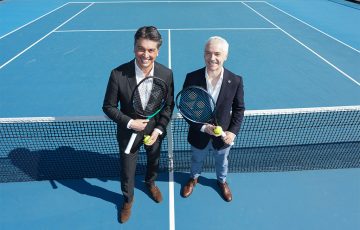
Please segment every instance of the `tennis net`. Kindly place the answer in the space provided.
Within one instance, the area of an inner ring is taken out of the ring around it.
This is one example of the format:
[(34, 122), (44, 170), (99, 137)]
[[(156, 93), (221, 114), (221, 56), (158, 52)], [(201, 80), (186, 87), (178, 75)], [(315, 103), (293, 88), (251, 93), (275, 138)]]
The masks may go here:
[[(253, 172), (276, 171), (308, 170), (342, 168), (360, 168), (360, 106), (336, 107), (246, 111), (243, 123), (229, 157), (229, 172)], [(104, 178), (119, 177), (120, 168), (116, 135), (116, 124), (104, 117), (82, 117), (72, 118), (37, 117), (33, 118), (0, 118), (0, 182), (84, 178)], [(190, 147), (187, 141), (188, 124), (179, 114), (175, 114), (168, 128), (168, 135), (163, 141), (160, 164), (160, 171), (165, 172), (171, 170), (178, 172), (189, 171), (191, 155)], [(146, 155), (142, 146), (139, 156), (136, 173), (143, 174), (146, 170)], [(204, 171), (214, 171), (214, 165), (213, 156), (209, 154), (204, 165)]]

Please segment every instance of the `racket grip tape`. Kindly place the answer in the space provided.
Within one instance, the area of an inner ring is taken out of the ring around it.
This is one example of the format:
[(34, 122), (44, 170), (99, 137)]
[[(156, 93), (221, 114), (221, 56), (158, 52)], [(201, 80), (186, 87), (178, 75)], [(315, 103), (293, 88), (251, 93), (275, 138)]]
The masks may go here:
[[(226, 137), (225, 131), (224, 133), (222, 130), (221, 135), (222, 137)], [(234, 142), (231, 142), (230, 144), (231, 146), (234, 145)]]
[(129, 154), (136, 138), (137, 137), (137, 133), (133, 133), (131, 136), (127, 146), (124, 152), (126, 153), (124, 154)]

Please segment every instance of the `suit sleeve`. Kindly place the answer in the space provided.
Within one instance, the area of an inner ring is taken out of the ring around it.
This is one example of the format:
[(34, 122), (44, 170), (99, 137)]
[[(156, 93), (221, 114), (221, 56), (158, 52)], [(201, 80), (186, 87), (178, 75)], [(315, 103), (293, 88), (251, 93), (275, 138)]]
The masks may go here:
[(185, 80), (183, 84), (183, 88), (181, 89), (184, 89), (190, 86), (189, 74), (187, 74)]
[(118, 108), (119, 98), (118, 100), (119, 90), (119, 81), (116, 75), (114, 70), (113, 70), (110, 75), (103, 103), (103, 107), (102, 108), (105, 114), (112, 120), (121, 126), (125, 128), (126, 128), (127, 124), (130, 120), (131, 118), (120, 111)]
[(244, 99), (244, 95), (243, 82), (241, 76), (240, 78), (240, 82), (237, 88), (237, 89), (234, 100), (233, 99), (232, 110), (232, 116), (230, 124), (228, 131), (229, 131), (237, 135), (240, 130), (241, 124), (244, 116), (245, 106)]

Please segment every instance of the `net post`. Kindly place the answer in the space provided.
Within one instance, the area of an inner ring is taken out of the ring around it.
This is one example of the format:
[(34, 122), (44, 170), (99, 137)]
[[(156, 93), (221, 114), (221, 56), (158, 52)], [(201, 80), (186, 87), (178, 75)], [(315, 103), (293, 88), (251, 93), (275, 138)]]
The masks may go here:
[(172, 129), (173, 125), (172, 123), (172, 119), (171, 119), (167, 127), (167, 132), (168, 150), (168, 162), (169, 172), (173, 172), (173, 133)]

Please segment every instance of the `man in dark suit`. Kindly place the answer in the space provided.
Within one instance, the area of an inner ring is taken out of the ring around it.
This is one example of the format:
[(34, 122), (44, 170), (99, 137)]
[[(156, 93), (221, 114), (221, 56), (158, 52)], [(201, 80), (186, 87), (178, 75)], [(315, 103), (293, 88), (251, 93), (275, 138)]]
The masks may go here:
[[(147, 169), (145, 177), (145, 183), (152, 198), (158, 203), (162, 201), (162, 195), (159, 189), (155, 184), (160, 157), (160, 151), (161, 143), (166, 133), (166, 128), (171, 118), (174, 106), (174, 94), (173, 71), (155, 61), (158, 55), (162, 40), (161, 35), (155, 27), (151, 26), (146, 26), (138, 29), (134, 37), (134, 49), (135, 59), (112, 70), (107, 87), (103, 105), (103, 111), (110, 119), (117, 123), (117, 138), (119, 145), (121, 168), (121, 188), (124, 198), (124, 202), (118, 217), (120, 222), (124, 223), (130, 218), (132, 205), (134, 200), (134, 192), (136, 165), (138, 154), (144, 135), (151, 135), (150, 140), (146, 143), (145, 148), (147, 155)], [(166, 104), (162, 111), (149, 121), (136, 115), (131, 102), (132, 91), (140, 81), (149, 76), (155, 76), (164, 80), (169, 87), (168, 96), (166, 100)], [(124, 153), (126, 147), (133, 132), (139, 132), (129, 155)]]
[(196, 184), (201, 173), (203, 162), (206, 156), (209, 152), (213, 152), (215, 159), (215, 163), (217, 182), (224, 200), (228, 202), (232, 201), (232, 194), (226, 180), (228, 169), (228, 157), (231, 145), (239, 131), (243, 119), (245, 107), (244, 106), (244, 95), (242, 78), (223, 67), (224, 62), (227, 60), (229, 46), (226, 40), (217, 36), (209, 38), (205, 46), (204, 53), (205, 67), (187, 74), (183, 87), (184, 88), (191, 86), (200, 86), (207, 90), (212, 96), (216, 103), (216, 117), (219, 125), (225, 132), (226, 136), (222, 137), (214, 132), (215, 127), (213, 123), (204, 125), (195, 123), (188, 121), (189, 125), (188, 141), (191, 145), (192, 154), (190, 175), (190, 179), (182, 189), (181, 193), (184, 198), (190, 196)]

